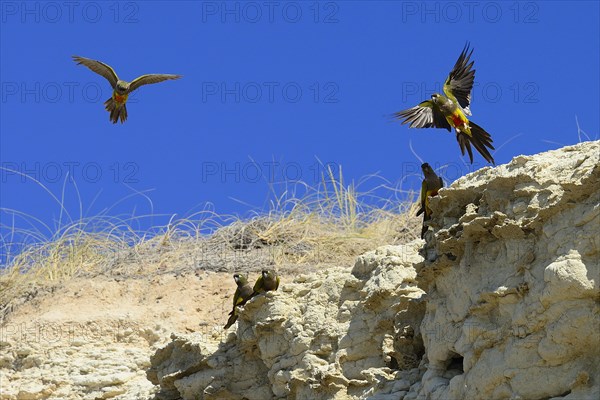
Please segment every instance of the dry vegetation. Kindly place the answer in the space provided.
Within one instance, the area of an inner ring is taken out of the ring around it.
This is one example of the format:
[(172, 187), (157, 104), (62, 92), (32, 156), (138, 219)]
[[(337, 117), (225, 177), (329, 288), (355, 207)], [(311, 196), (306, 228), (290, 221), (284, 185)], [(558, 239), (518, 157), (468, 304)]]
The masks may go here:
[(300, 269), (325, 267), (329, 265), (352, 265), (355, 256), (380, 245), (406, 242), (418, 236), (421, 220), (415, 217), (416, 207), (413, 193), (401, 193), (388, 187), (384, 188), (390, 197), (375, 197), (374, 190), (361, 193), (354, 183), (344, 184), (341, 167), (339, 171), (329, 171), (317, 188), (304, 187), (302, 196), (296, 196), (288, 189), (277, 195), (271, 186), (273, 200), (268, 211), (243, 219), (219, 216), (209, 211), (204, 211), (181, 220), (171, 220), (167, 226), (159, 227), (151, 232), (137, 232), (129, 221), (100, 216), (67, 224), (47, 239), (36, 236), (35, 244), (27, 245), (15, 255), (9, 255), (7, 266), (0, 275), (0, 320), (17, 305), (36, 295), (39, 290), (51, 290), (70, 278), (103, 275), (108, 275), (134, 279), (159, 274), (179, 274), (194, 273), (200, 270), (225, 271), (257, 271), (268, 265), (292, 273)]

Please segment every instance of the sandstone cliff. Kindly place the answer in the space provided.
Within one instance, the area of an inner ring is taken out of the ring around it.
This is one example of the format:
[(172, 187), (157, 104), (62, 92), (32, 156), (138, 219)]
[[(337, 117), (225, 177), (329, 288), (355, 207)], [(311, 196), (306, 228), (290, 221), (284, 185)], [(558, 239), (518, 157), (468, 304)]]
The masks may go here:
[[(23, 296), (12, 301), (8, 315), (0, 311), (0, 400), (43, 399), (121, 400), (166, 399), (445, 399), (600, 399), (599, 308), (600, 142), (589, 142), (533, 156), (518, 156), (510, 164), (483, 169), (458, 180), (432, 200), (434, 215), (426, 238), (398, 246), (385, 246), (361, 255), (355, 262), (331, 262), (335, 267), (311, 264), (279, 266), (283, 281), (279, 291), (254, 298), (241, 313), (238, 324), (222, 333), (234, 288), (231, 273), (245, 263), (252, 278), (265, 263), (270, 249), (258, 249), (257, 257), (240, 263), (239, 252), (215, 259), (209, 255), (221, 251), (209, 242), (174, 241), (167, 245), (130, 248), (108, 260), (103, 274), (79, 276), (47, 286), (27, 287)], [(356, 254), (375, 246), (353, 239), (331, 242), (324, 254), (342, 248)], [(418, 219), (410, 220), (409, 231), (416, 235)], [(6, 289), (0, 275), (0, 292)]]
[(431, 201), (434, 214), (426, 241), (419, 240), (400, 246), (386, 246), (359, 257), (353, 268), (332, 268), (286, 281), (277, 293), (269, 293), (251, 300), (241, 313), (239, 321), (223, 342), (199, 333), (173, 334), (170, 342), (152, 356), (147, 378), (161, 388), (157, 398), (168, 399), (411, 399), (600, 399), (600, 288), (600, 142), (588, 142), (532, 156), (518, 156), (508, 164), (493, 168), (485, 168), (458, 180)]

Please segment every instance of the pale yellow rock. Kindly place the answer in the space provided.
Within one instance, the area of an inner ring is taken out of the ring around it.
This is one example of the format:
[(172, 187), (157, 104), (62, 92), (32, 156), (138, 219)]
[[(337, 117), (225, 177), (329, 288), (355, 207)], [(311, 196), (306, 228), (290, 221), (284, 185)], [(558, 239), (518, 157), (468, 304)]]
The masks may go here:
[(434, 215), (425, 239), (398, 246), (383, 246), (358, 257), (355, 264), (284, 276), (279, 290), (255, 297), (241, 309), (238, 321), (228, 332), (221, 329), (231, 308), (232, 281), (230, 272), (181, 276), (161, 275), (151, 280), (117, 281), (112, 278), (75, 279), (58, 290), (23, 305), (0, 324), (0, 400), (24, 398), (90, 400), (174, 399), (239, 400), (295, 399), (302, 400), (552, 399), (581, 400), (600, 398), (600, 287), (600, 142), (595, 141), (536, 155), (515, 157), (510, 163), (493, 168), (487, 167), (459, 179), (430, 200)]
[[(452, 398), (521, 399), (565, 398), (590, 399), (598, 397), (600, 384), (592, 379), (582, 380), (580, 376), (600, 376), (599, 298), (600, 256), (599, 236), (600, 220), (598, 205), (600, 198), (600, 141), (581, 144), (529, 157), (518, 157), (510, 163), (494, 169), (483, 169), (460, 179), (432, 200), (433, 223), (440, 226), (436, 239), (427, 245), (446, 257), (417, 266), (419, 286), (427, 290), (427, 311), (421, 327), (430, 368), (423, 378), (418, 398), (445, 399)], [(455, 216), (457, 210), (469, 208), (473, 204), (478, 205), (477, 218), (461, 218), (453, 224), (448, 217)], [(446, 374), (454, 364), (461, 364), (461, 374)]]
[[(600, 142), (589, 142), (537, 155), (516, 157), (511, 163), (494, 168), (484, 168), (460, 179), (431, 200), (433, 215), (431, 225), (437, 233), (426, 236), (428, 243), (418, 240), (403, 246), (384, 246), (358, 257), (353, 270), (339, 268), (302, 277), (281, 291), (249, 302), (241, 314), (238, 330), (227, 345), (212, 353), (195, 353), (195, 359), (214, 358), (220, 360), (174, 381), (183, 399), (340, 399), (403, 400), (450, 399), (596, 399), (600, 397), (599, 281), (600, 223)], [(152, 364), (157, 371), (182, 362), (173, 356)], [(173, 343), (183, 348), (191, 343), (177, 339)]]
[[(423, 260), (417, 253), (420, 241), (403, 246), (386, 246), (359, 257), (354, 268), (332, 268), (286, 285), (284, 290), (256, 297), (247, 303), (240, 314), (236, 338), (231, 344), (212, 353), (195, 346), (198, 351), (180, 360), (174, 355), (182, 353), (178, 348), (194, 348), (193, 342), (183, 337), (177, 337), (165, 349), (170, 348), (169, 353), (159, 350), (152, 362), (152, 381), (158, 383), (167, 392), (175, 386), (183, 399), (230, 398), (266, 399), (270, 398), (317, 399), (358, 399), (376, 393), (375, 388), (389, 382), (389, 391), (394, 386), (395, 374), (389, 363), (404, 365), (409, 362), (417, 364), (423, 351), (417, 330), (424, 307), (410, 304), (423, 294), (414, 281), (416, 273), (412, 265)], [(188, 369), (184, 359), (197, 365), (199, 370), (183, 374), (170, 383), (164, 382), (175, 365), (178, 372)], [(410, 337), (395, 333), (395, 326), (410, 327), (413, 333)], [(210, 366), (205, 359), (217, 360)], [(403, 349), (399, 348), (400, 343), (407, 344)]]

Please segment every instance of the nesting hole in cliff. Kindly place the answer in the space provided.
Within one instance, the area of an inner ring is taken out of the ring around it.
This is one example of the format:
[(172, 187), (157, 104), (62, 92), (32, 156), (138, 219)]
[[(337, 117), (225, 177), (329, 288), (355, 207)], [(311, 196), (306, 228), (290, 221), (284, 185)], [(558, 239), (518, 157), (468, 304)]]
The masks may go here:
[(398, 360), (395, 357), (391, 356), (390, 358), (390, 362), (388, 363), (388, 367), (393, 370), (398, 370), (400, 369)]
[(422, 336), (409, 324), (402, 327), (397, 333), (394, 343), (395, 352), (389, 354), (390, 358), (388, 367), (394, 370), (407, 370), (418, 367), (425, 353), (425, 350), (422, 338)]
[(462, 373), (464, 373), (464, 357), (459, 354), (453, 352), (452, 356), (449, 361), (448, 365), (446, 369), (447, 371), (452, 370), (457, 370), (461, 372)]

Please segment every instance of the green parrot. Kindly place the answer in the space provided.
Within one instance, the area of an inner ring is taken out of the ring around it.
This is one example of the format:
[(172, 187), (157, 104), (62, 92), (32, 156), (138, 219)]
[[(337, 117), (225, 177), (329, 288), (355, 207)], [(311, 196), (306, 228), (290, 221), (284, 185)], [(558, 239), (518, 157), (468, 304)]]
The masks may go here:
[(253, 296), (267, 291), (275, 291), (279, 288), (280, 279), (275, 273), (274, 271), (268, 270), (263, 270), (260, 277), (257, 280), (254, 286), (253, 291)]
[(104, 104), (106, 110), (110, 112), (110, 119), (115, 125), (119, 119), (122, 124), (127, 118), (127, 113), (126, 104), (129, 94), (138, 88), (143, 85), (158, 83), (167, 80), (173, 80), (181, 78), (181, 75), (163, 74), (150, 74), (142, 75), (130, 82), (119, 79), (113, 68), (102, 62), (95, 60), (77, 56), (71, 56), (78, 65), (81, 64), (108, 80), (113, 90), (113, 94)]
[(234, 274), (233, 277), (237, 285), (236, 291), (235, 291), (233, 299), (233, 308), (229, 315), (229, 319), (223, 329), (228, 329), (237, 319), (237, 306), (242, 306), (252, 297), (254, 292), (247, 279), (244, 275)]
[(432, 211), (429, 207), (429, 197), (437, 195), (439, 190), (444, 186), (442, 178), (437, 176), (436, 174), (428, 163), (423, 163), (421, 167), (424, 175), (420, 195), (420, 200), (421, 206), (416, 215), (424, 214), (423, 225), (421, 233), (421, 238), (424, 238), (424, 235), (428, 228), (426, 222), (431, 219), (431, 215)]
[(473, 163), (473, 157), (471, 145), (489, 162), (495, 165), (495, 161), (489, 152), (488, 148), (493, 150), (492, 139), (489, 133), (472, 121), (468, 120), (466, 116), (471, 114), (470, 108), (471, 92), (473, 86), (475, 73), (473, 68), (474, 61), (469, 61), (474, 50), (469, 50), (469, 42), (464, 48), (443, 86), (444, 95), (434, 92), (430, 100), (426, 100), (414, 107), (394, 114), (395, 119), (403, 120), (402, 124), (409, 123), (409, 128), (443, 128), (451, 131), (453, 127), (456, 133), (456, 137), (463, 155), (468, 152), (471, 164)]

